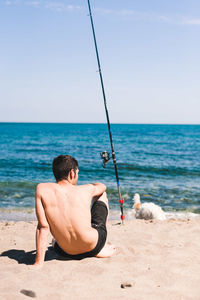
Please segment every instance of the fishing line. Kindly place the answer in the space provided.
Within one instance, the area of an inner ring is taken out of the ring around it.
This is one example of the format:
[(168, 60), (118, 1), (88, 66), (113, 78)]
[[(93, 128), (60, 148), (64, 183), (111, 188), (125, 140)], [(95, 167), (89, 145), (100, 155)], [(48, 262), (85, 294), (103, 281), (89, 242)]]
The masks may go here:
[[(110, 123), (108, 110), (107, 107), (106, 96), (104, 86), (103, 79), (100, 62), (97, 44), (94, 26), (92, 14), (91, 10), (90, 1), (88, 0), (88, 5), (89, 13), (91, 24), (93, 36), (95, 47), (96, 54), (98, 66), (98, 71), (99, 73), (102, 90), (104, 103), (105, 110), (107, 122), (109, 135), (112, 153), (112, 157), (114, 166), (116, 179), (117, 183), (118, 194), (119, 198), (121, 212), (121, 216), (122, 224), (125, 218), (124, 211), (124, 199), (122, 199), (121, 195), (119, 179), (117, 165), (116, 159), (113, 142), (112, 136)], [(107, 161), (108, 163), (107, 153), (106, 151), (102, 153), (102, 157), (104, 160), (104, 167)]]

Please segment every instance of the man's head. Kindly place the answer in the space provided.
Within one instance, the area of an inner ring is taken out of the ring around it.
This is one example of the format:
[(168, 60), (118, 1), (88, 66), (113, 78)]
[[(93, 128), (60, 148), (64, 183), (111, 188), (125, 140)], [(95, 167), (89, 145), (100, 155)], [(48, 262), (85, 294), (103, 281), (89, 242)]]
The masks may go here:
[(53, 173), (57, 182), (61, 181), (62, 180), (67, 180), (71, 182), (72, 184), (76, 184), (76, 183), (78, 179), (78, 163), (76, 159), (71, 156), (67, 155), (59, 155), (58, 157), (54, 158), (53, 163)]

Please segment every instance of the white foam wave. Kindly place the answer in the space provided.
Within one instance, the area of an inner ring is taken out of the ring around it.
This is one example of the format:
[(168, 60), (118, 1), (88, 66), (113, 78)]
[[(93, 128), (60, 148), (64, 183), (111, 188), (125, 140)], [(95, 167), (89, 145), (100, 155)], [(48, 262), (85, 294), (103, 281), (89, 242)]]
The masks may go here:
[[(165, 212), (166, 214), (167, 219), (192, 219), (198, 217), (200, 217), (200, 214), (196, 214), (196, 213), (181, 211), (183, 212), (177, 212), (173, 211), (175, 212)], [(120, 220), (121, 212), (117, 210), (110, 210), (109, 220)], [(129, 209), (125, 211), (125, 214), (126, 220), (131, 220), (135, 219), (134, 211), (131, 209)]]

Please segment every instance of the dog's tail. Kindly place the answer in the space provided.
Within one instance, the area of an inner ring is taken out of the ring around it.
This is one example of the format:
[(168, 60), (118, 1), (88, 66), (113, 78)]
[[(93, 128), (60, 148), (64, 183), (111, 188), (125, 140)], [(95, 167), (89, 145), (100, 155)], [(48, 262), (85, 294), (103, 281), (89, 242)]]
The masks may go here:
[(137, 193), (136, 193), (133, 198), (134, 203), (133, 207), (135, 210), (139, 210), (141, 205), (140, 199), (140, 195)]

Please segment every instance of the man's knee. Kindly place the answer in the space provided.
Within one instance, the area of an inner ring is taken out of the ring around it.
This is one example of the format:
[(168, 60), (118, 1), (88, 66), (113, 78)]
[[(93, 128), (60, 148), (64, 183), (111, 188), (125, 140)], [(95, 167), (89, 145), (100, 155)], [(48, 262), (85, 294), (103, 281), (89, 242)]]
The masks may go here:
[(105, 203), (108, 208), (108, 200), (106, 192), (104, 192), (101, 196), (97, 197), (99, 196), (93, 198), (93, 202), (92, 200), (93, 203), (97, 201), (101, 201)]
[(97, 201), (101, 201), (104, 202), (108, 207), (108, 200), (106, 192), (104, 192), (98, 199)]

